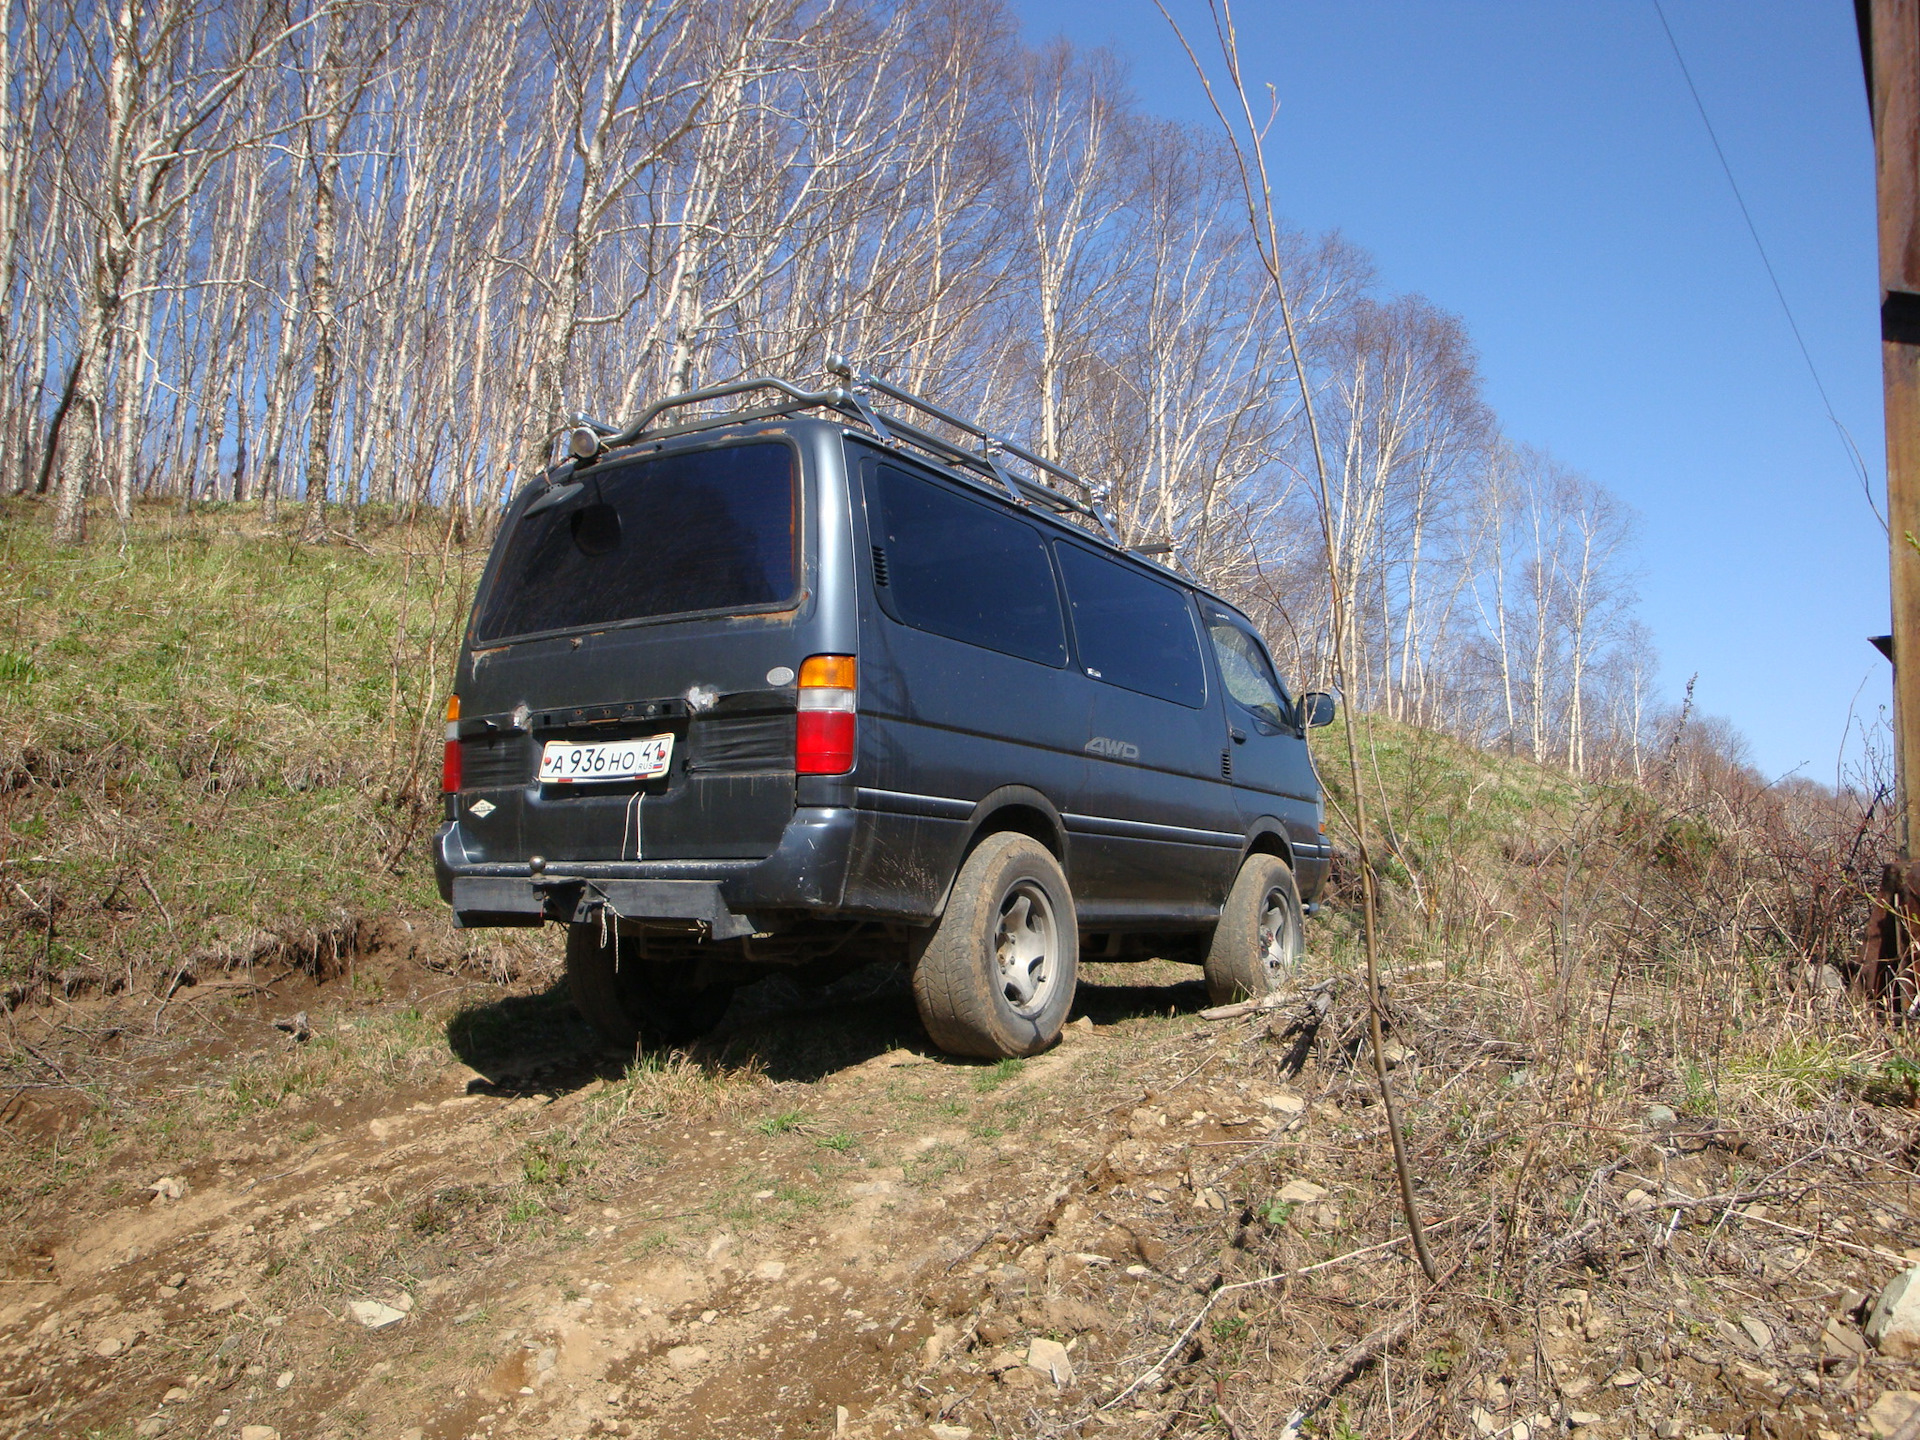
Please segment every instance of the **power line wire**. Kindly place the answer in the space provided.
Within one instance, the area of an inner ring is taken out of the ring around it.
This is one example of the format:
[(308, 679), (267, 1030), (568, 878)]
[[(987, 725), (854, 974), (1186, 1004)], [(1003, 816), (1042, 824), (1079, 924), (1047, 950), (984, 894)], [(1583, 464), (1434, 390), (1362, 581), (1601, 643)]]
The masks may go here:
[(1660, 0), (1650, 0), (1667, 39), (1776, 296), (1828, 417), (1841, 441), (1849, 461), (1859, 477), (1867, 503), (1884, 528), (1886, 523), (1873, 496), (1870, 474), (1855, 442), (1838, 416), (1786, 296), (1679, 45)]

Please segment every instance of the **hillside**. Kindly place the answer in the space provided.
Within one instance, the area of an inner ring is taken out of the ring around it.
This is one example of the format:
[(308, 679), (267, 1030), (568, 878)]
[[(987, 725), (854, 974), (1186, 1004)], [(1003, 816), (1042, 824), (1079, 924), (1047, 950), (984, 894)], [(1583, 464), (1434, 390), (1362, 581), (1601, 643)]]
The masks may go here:
[(423, 859), (436, 808), (437, 695), (479, 556), (431, 517), (302, 547), (240, 509), (140, 511), (122, 543), (56, 551), (36, 505), (0, 509), (0, 981), (7, 995), (0, 1195), (0, 1432), (29, 1435), (308, 1437), (694, 1435), (1542, 1436), (1894, 1434), (1920, 1370), (1863, 1339), (1864, 1306), (1919, 1253), (1911, 1047), (1818, 967), (1842, 956), (1859, 903), (1846, 815), (1663, 764), (1640, 785), (1591, 783), (1387, 721), (1360, 722), (1381, 827), (1395, 1085), (1442, 1281), (1429, 1287), (1407, 1253), (1363, 1030), (1353, 917), (1337, 902), (1311, 925), (1302, 993), (1277, 1010), (1208, 1020), (1196, 970), (1164, 962), (1089, 966), (1066, 1042), (1042, 1058), (983, 1067), (932, 1052), (897, 975), (867, 970), (820, 994), (769, 982), (742, 993), (715, 1035), (687, 1054), (608, 1055), (595, 1047), (558, 984), (553, 934), (451, 931)]

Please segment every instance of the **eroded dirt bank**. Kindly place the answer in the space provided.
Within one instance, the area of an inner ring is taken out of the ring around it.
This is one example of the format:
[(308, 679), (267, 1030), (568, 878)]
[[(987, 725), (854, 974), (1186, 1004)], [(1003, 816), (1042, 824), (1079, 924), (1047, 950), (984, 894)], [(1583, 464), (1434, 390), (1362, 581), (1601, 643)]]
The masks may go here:
[(1402, 1085), (1444, 1285), (1430, 1291), (1400, 1244), (1377, 1106), (1342, 1045), (1356, 1019), (1344, 994), (1318, 1034), (1292, 1030), (1290, 1011), (1210, 1023), (1189, 970), (1093, 966), (1065, 1044), (1026, 1064), (974, 1065), (931, 1054), (897, 985), (858, 976), (825, 1002), (777, 990), (743, 998), (716, 1041), (689, 1059), (601, 1055), (547, 976), (503, 988), (428, 970), (403, 957), (326, 982), (263, 974), (168, 1001), (123, 996), (18, 1015), (6, 1134), (9, 1263), (0, 1292), (0, 1426), (14, 1435), (324, 1437), (849, 1436), (1283, 1434), (1296, 1409), (1315, 1434), (1834, 1435), (1896, 1430), (1920, 1373), (1861, 1342), (1860, 1302), (1912, 1259), (1912, 1113), (1882, 1104), (1665, 1115), (1631, 1092), (1598, 1098), (1579, 1074), (1503, 1035), (1499, 1007), (1439, 978), (1410, 977), (1394, 994)]

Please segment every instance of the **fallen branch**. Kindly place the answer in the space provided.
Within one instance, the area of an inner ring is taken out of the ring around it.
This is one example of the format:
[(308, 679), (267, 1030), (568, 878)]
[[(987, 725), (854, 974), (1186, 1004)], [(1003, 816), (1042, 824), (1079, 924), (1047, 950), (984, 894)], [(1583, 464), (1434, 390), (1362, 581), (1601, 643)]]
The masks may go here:
[(1401, 1343), (1410, 1335), (1419, 1314), (1420, 1306), (1416, 1304), (1391, 1323), (1376, 1330), (1354, 1344), (1314, 1374), (1305, 1384), (1306, 1396), (1290, 1416), (1280, 1432), (1282, 1440), (1289, 1440), (1297, 1434), (1300, 1422), (1362, 1368)]
[[(1234, 1292), (1266, 1286), (1333, 1267), (1408, 1242), (1409, 1235), (1401, 1235), (1311, 1265), (1219, 1286), (1214, 1289), (1174, 1342), (1154, 1365), (1142, 1373), (1111, 1399), (1099, 1407), (1100, 1411), (1110, 1410), (1121, 1403), (1143, 1385), (1164, 1377), (1167, 1367), (1187, 1344), (1216, 1303), (1223, 1297)], [(1438, 1222), (1432, 1228), (1438, 1230), (1461, 1218), (1457, 1215)]]
[(1300, 997), (1291, 992), (1276, 992), (1263, 997), (1210, 1008), (1198, 1012), (1201, 1020), (1216, 1021), (1238, 1018), (1251, 1014), (1278, 1009)]

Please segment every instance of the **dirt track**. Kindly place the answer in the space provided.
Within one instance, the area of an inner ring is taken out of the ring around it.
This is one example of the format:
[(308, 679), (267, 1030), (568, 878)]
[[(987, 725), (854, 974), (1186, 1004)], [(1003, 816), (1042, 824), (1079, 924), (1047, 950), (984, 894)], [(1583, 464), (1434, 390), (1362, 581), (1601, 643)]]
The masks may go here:
[[(737, 1008), (702, 1066), (595, 1055), (560, 989), (470, 985), (402, 961), (321, 986), (287, 976), (260, 993), (176, 1001), (172, 1021), (127, 998), (40, 1018), (30, 1054), (57, 1072), (90, 1064), (98, 1085), (17, 1090), (7, 1114), (16, 1255), (0, 1294), (0, 1426), (17, 1435), (312, 1437), (861, 1436), (1275, 1434), (1312, 1373), (1400, 1318), (1422, 1287), (1400, 1243), (1368, 1087), (1324, 1038), (1309, 1068), (1270, 1030), (1197, 1021), (1201, 990), (1176, 967), (1095, 967), (1064, 1045), (1026, 1065), (976, 1066), (929, 1053), (900, 989), (861, 980), (826, 1006), (775, 993)], [(1679, 1251), (1634, 1253), (1665, 1221), (1629, 1183), (1731, 1194), (1754, 1167), (1731, 1149), (1624, 1140), (1589, 1182), (1561, 1237), (1512, 1232), (1555, 1270), (1528, 1295), (1501, 1278), (1516, 1243), (1493, 1225), (1484, 1188), (1444, 1184), (1472, 1148), (1438, 1135), (1423, 1158), (1442, 1263), (1491, 1272), (1455, 1303), (1428, 1311), (1401, 1377), (1353, 1399), (1401, 1433), (1642, 1433), (1807, 1435), (1850, 1431), (1883, 1387), (1911, 1385), (1908, 1366), (1847, 1352), (1825, 1337), (1843, 1284), (1874, 1284), (1919, 1236), (1893, 1176), (1819, 1223), (1856, 1238), (1826, 1252), (1749, 1224), (1760, 1248), (1732, 1253), (1721, 1290), (1689, 1289)], [(1678, 1209), (1666, 1235), (1723, 1245), (1729, 1216)], [(1506, 1059), (1464, 1113), (1491, 1116), (1517, 1073)], [(1413, 1093), (1480, 1072), (1415, 1068), (1402, 1078)], [(1289, 1270), (1287, 1281), (1207, 1299), (1218, 1285)]]
[[(779, 1026), (795, 1059), (817, 1041), (844, 1059), (800, 1078), (670, 1076), (636, 1090), (612, 1057), (596, 1066), (561, 994), (521, 996), (454, 1015), (454, 1033), (494, 1041), (482, 1071), (453, 1058), (352, 1097), (293, 1099), (223, 1135), (196, 1137), (190, 1162), (130, 1156), (90, 1177), (67, 1214), (39, 1214), (38, 1274), (16, 1270), (0, 1300), (7, 1418), (19, 1433), (198, 1433), (261, 1424), (291, 1435), (690, 1433), (725, 1435), (886, 1433), (939, 1409), (942, 1396), (913, 1380), (959, 1333), (987, 1295), (1064, 1337), (1083, 1367), (1118, 1320), (1114, 1287), (1181, 1298), (1180, 1265), (1164, 1275), (1083, 1235), (1080, 1259), (1051, 1241), (1092, 1218), (1066, 1196), (1104, 1153), (1121, 1049), (1132, 1087), (1141, 1057), (1120, 1030), (1167, 1028), (1124, 1011), (1196, 1002), (1187, 990), (1090, 992), (1093, 1012), (1056, 1052), (1016, 1068), (956, 1064), (926, 1051), (897, 992), (842, 1008), (780, 1013), (732, 1027), (736, 1048)], [(230, 1013), (220, 1042), (187, 1044), (168, 1063), (218, 1065), (225, 1044), (294, 1051), (301, 1044), (270, 1025), (300, 1002), (318, 1034), (367, 1023), (294, 985)], [(1001, 1389), (1039, 1422), (1065, 1414), (1085, 1393), (1022, 1367)], [(372, 1301), (404, 1316), (371, 1330), (350, 1313), (355, 1301)], [(441, 977), (393, 975), (416, 990)]]

